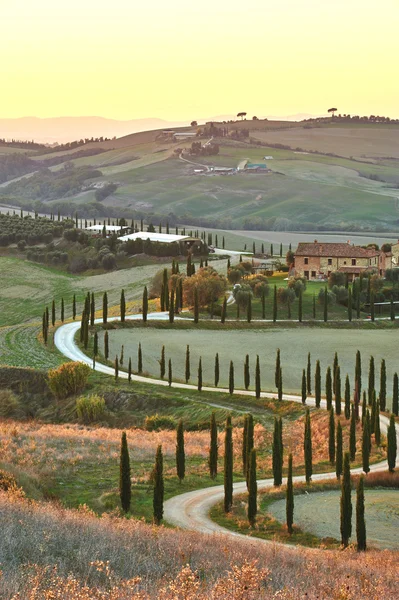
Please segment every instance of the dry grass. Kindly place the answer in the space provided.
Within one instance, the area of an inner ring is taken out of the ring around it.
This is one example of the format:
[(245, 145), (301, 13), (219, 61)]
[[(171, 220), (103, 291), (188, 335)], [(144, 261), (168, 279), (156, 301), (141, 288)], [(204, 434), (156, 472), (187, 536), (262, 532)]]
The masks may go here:
[(207, 598), (241, 600), (269, 599), (298, 600), (303, 598), (341, 600), (376, 599), (392, 600), (397, 597), (398, 590), (396, 573), (397, 553), (389, 552), (358, 554), (351, 549), (340, 552), (317, 552), (305, 549), (298, 550), (248, 541), (152, 527), (141, 522), (107, 516), (99, 519), (87, 510), (73, 511), (50, 505), (31, 503), (16, 495), (0, 493), (0, 520), (2, 533), (0, 595), (1, 599), (52, 600), (100, 599), (105, 600), (203, 600)]

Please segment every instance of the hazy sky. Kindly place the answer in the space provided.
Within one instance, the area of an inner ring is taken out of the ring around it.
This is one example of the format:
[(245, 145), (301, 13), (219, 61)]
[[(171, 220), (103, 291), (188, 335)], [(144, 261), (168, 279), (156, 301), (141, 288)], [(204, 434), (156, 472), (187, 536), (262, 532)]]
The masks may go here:
[(82, 115), (97, 115), (123, 119), (149, 117), (172, 119), (191, 119), (247, 111), (249, 115), (286, 115), (300, 112), (322, 114), (334, 104), (342, 113), (399, 115), (399, 0), (334, 0), (252, 0), (247, 3), (240, 0), (153, 0), (145, 1), (123, 0), (0, 0), (0, 22), (1, 90), (0, 117)]

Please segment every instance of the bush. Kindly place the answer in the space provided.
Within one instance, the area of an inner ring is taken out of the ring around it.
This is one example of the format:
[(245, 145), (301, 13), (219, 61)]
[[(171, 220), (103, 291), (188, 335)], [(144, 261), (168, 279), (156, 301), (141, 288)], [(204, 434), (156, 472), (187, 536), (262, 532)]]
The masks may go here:
[[(328, 305), (332, 305), (336, 303), (336, 298), (335, 294), (331, 291), (327, 289), (327, 303)], [(318, 300), (319, 304), (323, 305), (324, 304), (324, 300), (325, 288), (320, 288), (318, 296)]]
[(104, 255), (101, 262), (102, 266), (105, 270), (111, 270), (115, 268), (116, 264), (115, 255), (111, 253)]
[(199, 269), (196, 274), (183, 280), (183, 286), (184, 302), (186, 306), (194, 306), (194, 291), (197, 287), (199, 307), (203, 307), (209, 305), (213, 302), (216, 302), (225, 292), (227, 287), (227, 283), (226, 279), (211, 267), (205, 267)]
[(146, 431), (157, 431), (163, 429), (172, 430), (176, 429), (177, 422), (173, 417), (165, 416), (156, 414), (151, 416), (146, 417), (144, 427)]
[(305, 278), (295, 277), (290, 277), (288, 281), (288, 288), (294, 290), (296, 297), (299, 297), (300, 293), (300, 292), (304, 292), (306, 289), (306, 280)]
[(48, 385), (55, 397), (61, 399), (77, 393), (83, 390), (86, 385), (91, 368), (87, 365), (79, 362), (68, 362), (70, 363), (65, 363), (59, 367), (48, 372)]
[(19, 412), (20, 406), (19, 401), (12, 391), (8, 389), (2, 389), (0, 392), (0, 417), (8, 417), (15, 416)]
[(84, 423), (90, 423), (102, 420), (106, 415), (107, 411), (105, 402), (104, 398), (96, 394), (88, 396), (82, 396), (76, 400), (76, 410), (78, 419)]
[(336, 297), (336, 301), (340, 304), (346, 305), (347, 303), (348, 298), (349, 294), (348, 289), (344, 286), (340, 286), (334, 285), (331, 290), (331, 291)]
[(346, 280), (346, 274), (342, 272), (338, 271), (333, 271), (335, 272), (331, 272), (328, 278), (328, 286), (331, 290), (334, 287), (338, 287), (345, 286)]
[(281, 304), (288, 304), (288, 302), (292, 303), (295, 299), (296, 297), (294, 289), (287, 287), (281, 287), (277, 289), (277, 294), (278, 302)]
[(13, 490), (14, 490), (18, 488), (16, 480), (13, 475), (3, 470), (0, 470), (0, 490), (6, 491)]
[(26, 249), (27, 244), (26, 240), (19, 240), (17, 244), (18, 249), (22, 251)]

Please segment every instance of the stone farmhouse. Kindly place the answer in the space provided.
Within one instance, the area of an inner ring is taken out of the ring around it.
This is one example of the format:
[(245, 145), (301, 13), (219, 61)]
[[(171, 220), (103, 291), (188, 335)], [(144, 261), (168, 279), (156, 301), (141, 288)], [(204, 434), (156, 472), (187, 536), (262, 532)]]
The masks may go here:
[(347, 243), (320, 243), (316, 240), (312, 243), (299, 243), (295, 255), (295, 275), (303, 277), (309, 280), (327, 279), (331, 272), (339, 271), (347, 274), (349, 282), (361, 273), (376, 271), (381, 271), (385, 272), (387, 260), (384, 257), (384, 264), (380, 263), (380, 252), (373, 249), (367, 249)]

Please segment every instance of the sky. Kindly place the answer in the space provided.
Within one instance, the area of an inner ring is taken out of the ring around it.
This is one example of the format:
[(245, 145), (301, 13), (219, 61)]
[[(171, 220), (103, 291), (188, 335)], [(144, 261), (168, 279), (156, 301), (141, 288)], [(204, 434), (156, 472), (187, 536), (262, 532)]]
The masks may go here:
[(319, 0), (252, 0), (248, 4), (240, 0), (150, 0), (142, 3), (129, 0), (11, 0), (0, 0), (1, 118), (32, 116), (44, 117), (93, 115), (119, 119), (155, 117), (171, 120), (197, 119), (246, 111), (248, 116), (287, 115), (300, 113), (323, 114), (334, 105), (341, 113), (359, 114), (379, 114), (399, 118), (399, 0), (337, 0), (330, 2)]

